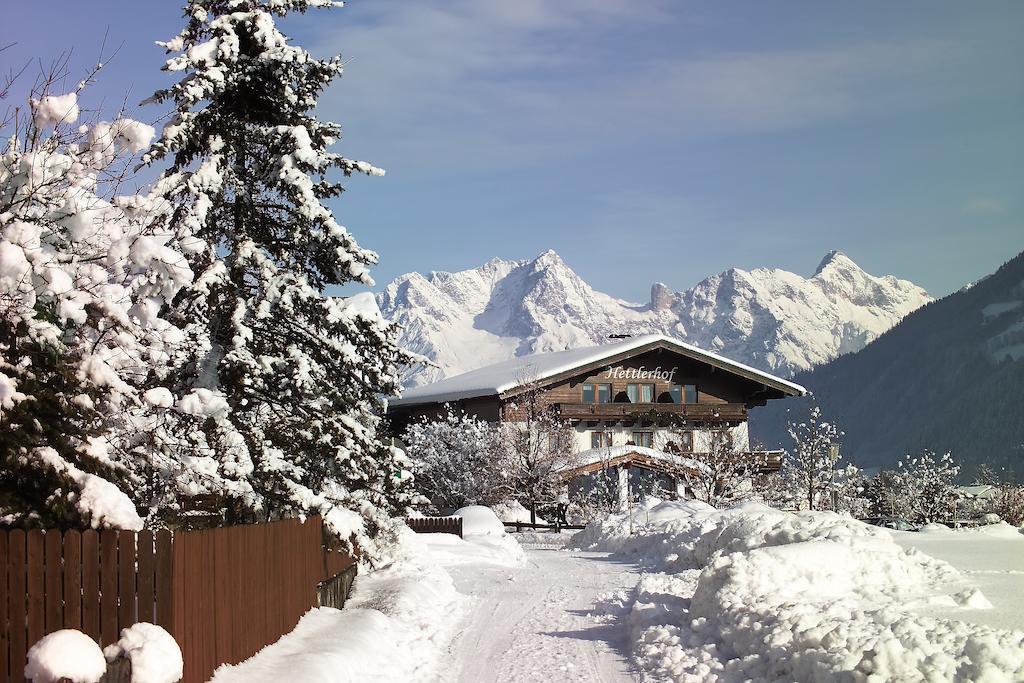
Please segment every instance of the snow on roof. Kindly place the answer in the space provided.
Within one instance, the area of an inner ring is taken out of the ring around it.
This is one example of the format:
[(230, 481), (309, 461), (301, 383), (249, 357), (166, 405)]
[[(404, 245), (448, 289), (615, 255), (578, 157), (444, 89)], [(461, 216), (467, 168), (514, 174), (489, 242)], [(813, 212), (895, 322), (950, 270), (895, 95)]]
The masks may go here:
[(618, 342), (590, 347), (518, 357), (483, 367), (429, 384), (406, 390), (401, 397), (389, 400), (392, 406), (412, 405), (426, 403), (441, 403), (477, 397), (503, 394), (532, 381), (541, 381), (579, 367), (600, 362), (617, 355), (655, 345), (660, 343), (680, 353), (761, 382), (790, 395), (806, 395), (806, 389), (799, 385), (664, 335), (652, 334), (634, 337)]
[(660, 451), (652, 448), (633, 445), (621, 445), (617, 446), (595, 448), (577, 452), (565, 461), (557, 463), (554, 467), (555, 471), (572, 470), (605, 461), (609, 461), (632, 454), (639, 455), (674, 466), (702, 470), (708, 469), (705, 464), (687, 456)]

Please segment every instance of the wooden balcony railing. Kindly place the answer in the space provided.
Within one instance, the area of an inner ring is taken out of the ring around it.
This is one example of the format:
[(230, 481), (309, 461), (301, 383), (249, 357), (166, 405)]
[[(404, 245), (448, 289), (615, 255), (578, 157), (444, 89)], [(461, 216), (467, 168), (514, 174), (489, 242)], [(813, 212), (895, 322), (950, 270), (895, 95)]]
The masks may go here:
[(625, 403), (560, 403), (559, 410), (561, 417), (569, 419), (594, 420), (625, 419), (639, 419), (655, 417), (659, 415), (674, 415), (686, 420), (703, 421), (743, 421), (747, 419), (747, 410), (745, 405), (732, 403), (722, 404)]

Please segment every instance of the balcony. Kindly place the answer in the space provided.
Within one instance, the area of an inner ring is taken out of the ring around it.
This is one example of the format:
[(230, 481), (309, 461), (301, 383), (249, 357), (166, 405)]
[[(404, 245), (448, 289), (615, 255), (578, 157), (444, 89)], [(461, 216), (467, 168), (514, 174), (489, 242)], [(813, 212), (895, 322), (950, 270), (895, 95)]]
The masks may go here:
[(741, 422), (747, 419), (746, 405), (733, 403), (719, 404), (629, 403), (559, 403), (559, 411), (562, 418), (596, 421), (649, 420), (655, 421), (660, 417), (674, 416), (687, 421), (700, 422)]

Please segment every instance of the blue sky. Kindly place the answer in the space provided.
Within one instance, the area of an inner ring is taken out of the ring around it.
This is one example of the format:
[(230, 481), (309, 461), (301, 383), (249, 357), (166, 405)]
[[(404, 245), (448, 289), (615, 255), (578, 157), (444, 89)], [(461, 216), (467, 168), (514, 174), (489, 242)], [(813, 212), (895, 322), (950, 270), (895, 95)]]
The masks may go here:
[[(379, 285), (405, 271), (453, 270), (476, 266), (495, 256), (526, 259), (552, 247), (591, 284), (611, 294), (642, 301), (656, 279), (679, 290), (728, 267), (781, 267), (808, 275), (828, 249), (840, 248), (870, 272), (899, 274), (941, 296), (994, 269), (1024, 247), (1024, 2), (683, 2), (664, 0), (353, 0), (347, 7), (288, 20), (284, 29), (320, 56), (338, 52), (350, 60), (344, 78), (321, 99), (320, 115), (345, 126), (340, 151), (388, 169), (385, 178), (353, 179), (334, 209), (342, 223), (383, 258), (374, 273)], [(139, 101), (168, 80), (158, 69), (164, 56), (152, 41), (173, 36), (180, 24), (177, 2), (43, 2), (7, 6), (0, 44), (18, 43), (0, 55), (5, 71), (35, 57), (47, 62), (71, 47), (74, 80), (93, 62), (106, 30), (108, 48), (120, 47), (86, 100), (99, 107)], [(135, 117), (153, 121), (162, 112), (143, 107)]]

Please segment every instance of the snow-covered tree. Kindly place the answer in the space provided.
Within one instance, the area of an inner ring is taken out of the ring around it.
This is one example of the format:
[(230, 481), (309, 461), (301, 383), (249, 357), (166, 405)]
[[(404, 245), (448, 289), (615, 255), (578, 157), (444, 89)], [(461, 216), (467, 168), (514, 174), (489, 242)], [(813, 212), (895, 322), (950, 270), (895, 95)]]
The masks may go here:
[(325, 296), (325, 288), (348, 283), (373, 284), (368, 270), (378, 256), (358, 245), (325, 203), (344, 191), (334, 174), (382, 174), (379, 168), (327, 151), (342, 135), (339, 124), (317, 120), (312, 111), (322, 90), (342, 73), (341, 58), (316, 59), (281, 33), (275, 21), (289, 13), (338, 5), (328, 0), (188, 0), (184, 30), (163, 45), (172, 55), (164, 69), (183, 75), (177, 83), (154, 94), (155, 101), (173, 103), (172, 117), (146, 158), (150, 163), (169, 158), (170, 166), (157, 183), (156, 192), (174, 207), (167, 224), (176, 235), (198, 239), (199, 247), (188, 255), (196, 280), (173, 300), (172, 314), (187, 338), (167, 371), (182, 399), (178, 408), (189, 416), (162, 449), (182, 450), (207, 462), (209, 480), (195, 483), (194, 494), (218, 495), (228, 522), (244, 522), (310, 512), (322, 513), (328, 525), (343, 538), (355, 534), (369, 557), (375, 556), (375, 533), (390, 526), (388, 514), (403, 511), (411, 496), (403, 453), (382, 442), (377, 429), (384, 408), (382, 396), (397, 393), (399, 368), (410, 360), (395, 344), (395, 330), (381, 318), (369, 294), (346, 298)]
[(512, 492), (508, 474), (508, 450), (499, 427), (462, 412), (457, 412), (449, 406), (440, 419), (418, 421), (409, 425), (401, 437), (412, 465), (416, 490), (428, 499), (436, 510), (447, 513), (469, 504), (490, 505), (505, 501)]
[(782, 468), (782, 477), (788, 484), (796, 500), (813, 510), (833, 508), (833, 499), (839, 490), (836, 477), (840, 440), (843, 434), (834, 423), (824, 420), (819, 406), (815, 402), (811, 404), (807, 420), (799, 423), (788, 421), (787, 430), (794, 445), (784, 456)]
[(682, 454), (696, 462), (696, 467), (681, 466), (680, 474), (684, 479), (689, 490), (695, 499), (720, 508), (751, 497), (754, 493), (754, 479), (764, 464), (754, 456), (748, 456), (740, 451), (730, 432), (725, 430), (713, 430), (700, 434), (699, 442), (695, 443), (693, 452)]
[(34, 87), (27, 113), (6, 117), (6, 146), (0, 154), (0, 516), (9, 523), (54, 526), (141, 528), (143, 522), (135, 508), (148, 506), (144, 483), (153, 463), (137, 449), (138, 426), (153, 419), (154, 407), (144, 392), (158, 388), (151, 383), (151, 368), (166, 363), (182, 332), (161, 315), (162, 305), (193, 280), (178, 240), (152, 220), (164, 207), (147, 197), (117, 195), (129, 172), (130, 157), (148, 146), (154, 128), (125, 117), (75, 126), (81, 114), (79, 96), (95, 72), (69, 93), (55, 94), (51, 77)]
[(954, 484), (960, 468), (955, 463), (950, 452), (938, 456), (931, 450), (926, 449), (920, 454), (906, 459), (898, 464), (896, 475), (898, 484), (906, 501), (908, 520), (923, 524), (955, 518), (960, 497)]
[(557, 408), (548, 401), (540, 387), (527, 371), (518, 383), (522, 390), (502, 408), (504, 414), (502, 436), (510, 451), (509, 469), (510, 481), (514, 488), (514, 497), (531, 512), (531, 523), (535, 522), (539, 508), (554, 506), (562, 495), (565, 484), (561, 471), (568, 466), (577, 451), (575, 433), (571, 425), (559, 415)]

